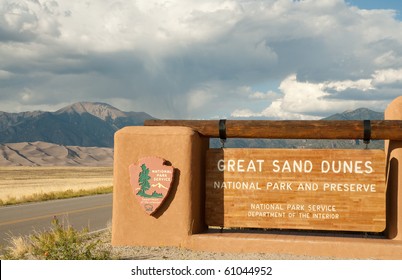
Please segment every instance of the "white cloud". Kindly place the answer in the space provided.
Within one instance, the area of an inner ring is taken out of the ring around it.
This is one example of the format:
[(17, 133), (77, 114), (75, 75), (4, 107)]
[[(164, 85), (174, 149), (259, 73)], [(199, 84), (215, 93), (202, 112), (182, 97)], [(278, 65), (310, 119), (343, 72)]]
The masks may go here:
[[(274, 101), (267, 109), (266, 109), (261, 113), (256, 115), (259, 117), (267, 117), (271, 119), (293, 119), (297, 120), (310, 119), (315, 119), (318, 117), (307, 115), (309, 114), (301, 113), (296, 113), (296, 108), (292, 108), (292, 104), (285, 104), (282, 99)], [(288, 109), (290, 108), (291, 110)]]
[(25, 88), (23, 92), (20, 93), (21, 103), (27, 103), (31, 101), (34, 97), (34, 93), (29, 88)]
[(4, 79), (2, 80), (8, 79), (12, 77), (12, 73), (8, 72), (10, 71), (5, 71), (0, 69), (0, 80)]
[(232, 112), (231, 116), (233, 117), (240, 118), (246, 117), (246, 118), (259, 116), (262, 115), (257, 113), (257, 114), (249, 109), (236, 109), (236, 110)]
[(398, 69), (389, 69), (377, 70), (373, 75), (373, 84), (378, 85), (383, 84), (381, 85), (388, 84), (401, 83), (402, 81), (402, 68)]
[(371, 90), (377, 90), (375, 85), (382, 84), (393, 84), (398, 82), (402, 82), (402, 68), (400, 69), (386, 69), (375, 72), (370, 79), (363, 79), (354, 81), (350, 80), (340, 81), (331, 81), (319, 83), (314, 83), (306, 81), (299, 81), (294, 73), (282, 81), (279, 88), (283, 96), (280, 98), (271, 102), (269, 106), (261, 112), (253, 112), (249, 109), (238, 109), (232, 112), (232, 117), (264, 117), (276, 119), (316, 119), (323, 116), (338, 112), (342, 112), (349, 109), (355, 109), (359, 107), (378, 107), (383, 108), (387, 102), (378, 95), (378, 99), (370, 100), (348, 98), (340, 99), (331, 95), (330, 90), (334, 90), (338, 92), (346, 92), (350, 90), (356, 90), (362, 93)]
[(396, 51), (392, 50), (385, 50), (385, 52), (384, 53), (380, 53), (374, 60), (374, 63), (380, 67), (391, 68), (395, 66), (402, 65), (402, 58)]
[(321, 86), (325, 89), (333, 89), (337, 91), (344, 91), (348, 89), (356, 89), (362, 91), (372, 90), (375, 89), (372, 84), (372, 79), (359, 79), (361, 80), (354, 81), (350, 80), (340, 81), (334, 81), (326, 82)]
[(200, 108), (201, 108), (210, 102), (215, 96), (207, 90), (203, 89), (195, 89), (188, 93), (188, 102), (187, 100), (188, 107), (188, 111), (191, 112)]
[(43, 38), (50, 37), (57, 37), (59, 34), (59, 23), (57, 18), (58, 16), (57, 12), (58, 4), (56, 1), (17, 1), (3, 0), (0, 4), (0, 24), (1, 22), (0, 32), (4, 34), (0, 39), (13, 40), (22, 42), (35, 40), (39, 37)]
[(252, 99), (276, 99), (278, 96), (279, 95), (275, 92), (271, 90), (265, 93), (258, 91), (257, 91), (253, 93), (249, 96)]

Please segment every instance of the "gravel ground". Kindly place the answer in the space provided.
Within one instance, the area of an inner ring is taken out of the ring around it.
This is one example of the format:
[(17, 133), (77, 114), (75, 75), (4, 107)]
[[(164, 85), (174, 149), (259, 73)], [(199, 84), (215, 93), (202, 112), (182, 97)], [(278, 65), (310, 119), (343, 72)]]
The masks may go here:
[(308, 256), (302, 256), (283, 254), (257, 253), (224, 253), (202, 252), (194, 251), (182, 248), (170, 247), (137, 247), (123, 247), (113, 248), (113, 252), (117, 255), (119, 259), (134, 260), (303, 260), (332, 259), (330, 258), (320, 258)]
[(319, 260), (328, 260), (334, 258), (316, 257), (301, 255), (277, 254), (267, 253), (231, 253), (213, 252), (193, 251), (188, 249), (175, 247), (150, 247), (136, 246), (132, 247), (130, 246), (112, 247), (110, 242), (111, 238), (111, 234), (109, 230), (100, 235), (101, 240), (105, 243), (105, 246), (112, 250), (113, 258), (128, 260)]

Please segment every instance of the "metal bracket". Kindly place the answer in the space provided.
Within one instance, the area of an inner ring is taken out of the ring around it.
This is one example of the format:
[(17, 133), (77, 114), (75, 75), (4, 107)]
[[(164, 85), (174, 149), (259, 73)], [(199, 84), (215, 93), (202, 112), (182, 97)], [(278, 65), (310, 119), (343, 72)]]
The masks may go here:
[(363, 122), (364, 130), (363, 141), (365, 145), (366, 143), (366, 149), (368, 149), (368, 144), (370, 143), (371, 135), (371, 124), (370, 120), (364, 120)]
[(226, 119), (221, 119), (219, 122), (219, 135), (221, 144), (221, 148), (225, 148), (224, 147), (227, 137), (226, 132)]

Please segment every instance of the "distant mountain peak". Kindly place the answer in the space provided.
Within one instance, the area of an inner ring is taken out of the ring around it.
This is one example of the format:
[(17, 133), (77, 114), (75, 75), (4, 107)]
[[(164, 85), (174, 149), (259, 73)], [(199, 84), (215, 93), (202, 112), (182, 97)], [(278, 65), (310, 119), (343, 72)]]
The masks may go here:
[(384, 119), (384, 117), (383, 113), (378, 112), (371, 110), (367, 108), (357, 108), (359, 109), (351, 110), (347, 110), (342, 113), (337, 113), (339, 114), (332, 115), (326, 118), (323, 119), (325, 120), (362, 120), (366, 119), (373, 120), (380, 120)]
[(117, 130), (127, 126), (138, 126), (143, 125), (144, 120), (154, 118), (145, 112), (122, 111), (106, 103), (94, 102), (78, 102), (65, 107), (55, 112), (34, 112), (12, 113), (0, 112), (0, 143), (7, 143), (30, 142), (41, 141), (71, 146), (102, 147), (113, 147), (114, 135)]
[(106, 103), (96, 102), (79, 102), (72, 104), (61, 109), (56, 112), (56, 114), (67, 113), (76, 113), (80, 115), (85, 114), (83, 113), (88, 113), (99, 118), (103, 120), (107, 120), (108, 118), (115, 119), (119, 117), (125, 117), (126, 115), (124, 112)]
[(374, 112), (376, 112), (370, 109), (361, 107), (361, 108), (354, 109), (350, 109), (343, 112), (345, 114), (347, 114), (354, 113), (352, 114), (359, 113)]
[(347, 114), (352, 112), (355, 110), (349, 109), (347, 111), (346, 109), (343, 113), (343, 114)]

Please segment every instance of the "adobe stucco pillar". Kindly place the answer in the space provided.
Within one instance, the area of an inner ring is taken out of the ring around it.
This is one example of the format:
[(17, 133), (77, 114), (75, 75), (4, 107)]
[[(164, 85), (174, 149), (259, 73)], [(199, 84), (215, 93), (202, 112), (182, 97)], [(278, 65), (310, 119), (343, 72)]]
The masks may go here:
[[(208, 139), (202, 137), (196, 132), (189, 128), (183, 127), (144, 127), (127, 127), (120, 130), (115, 134), (114, 171), (113, 211), (112, 230), (112, 245), (117, 246), (123, 245), (158, 246), (182, 246), (191, 234), (200, 232), (205, 229), (204, 218), (204, 176), (205, 152), (208, 147)], [(129, 165), (137, 162), (141, 158), (152, 156), (160, 157), (171, 163), (175, 170), (174, 181), (167, 198), (154, 215), (148, 215), (140, 206), (136, 199), (133, 188), (130, 184)]]
[[(385, 140), (385, 151), (387, 159), (387, 232), (388, 238), (398, 240), (402, 240), (402, 141), (393, 141)], [(385, 120), (402, 120), (402, 97), (399, 97), (392, 101), (385, 111), (385, 115), (384, 116)]]

